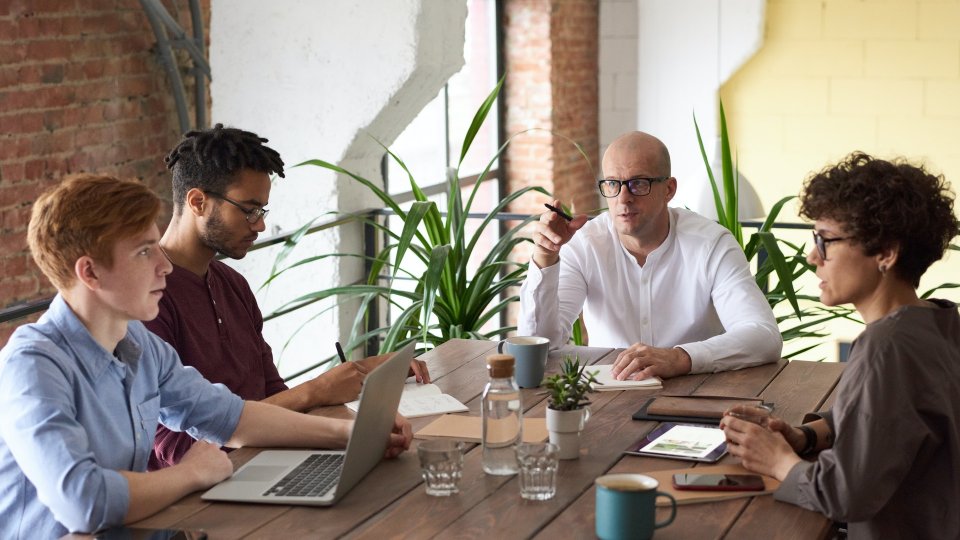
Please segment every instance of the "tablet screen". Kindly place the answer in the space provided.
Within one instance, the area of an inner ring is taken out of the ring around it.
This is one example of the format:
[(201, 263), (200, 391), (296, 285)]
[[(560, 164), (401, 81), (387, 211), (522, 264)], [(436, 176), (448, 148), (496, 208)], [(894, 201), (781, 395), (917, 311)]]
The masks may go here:
[(718, 460), (726, 451), (726, 445), (725, 436), (722, 430), (715, 426), (669, 423), (664, 423), (648, 435), (627, 452), (647, 455), (651, 455), (681, 459), (712, 462)]

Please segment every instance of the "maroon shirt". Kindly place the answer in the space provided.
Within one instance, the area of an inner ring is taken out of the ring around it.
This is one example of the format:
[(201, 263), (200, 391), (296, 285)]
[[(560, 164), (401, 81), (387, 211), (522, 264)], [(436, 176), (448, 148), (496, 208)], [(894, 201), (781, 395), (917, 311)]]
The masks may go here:
[[(185, 365), (194, 367), (210, 382), (223, 384), (243, 399), (258, 401), (287, 389), (273, 361), (272, 351), (261, 335), (263, 320), (254, 295), (245, 279), (237, 272), (219, 261), (212, 261), (204, 278), (176, 265), (166, 279), (166, 289), (159, 305), (159, 316), (145, 326), (174, 347)], [(185, 433), (171, 431), (159, 425), (148, 469), (153, 470), (176, 464), (195, 440)]]

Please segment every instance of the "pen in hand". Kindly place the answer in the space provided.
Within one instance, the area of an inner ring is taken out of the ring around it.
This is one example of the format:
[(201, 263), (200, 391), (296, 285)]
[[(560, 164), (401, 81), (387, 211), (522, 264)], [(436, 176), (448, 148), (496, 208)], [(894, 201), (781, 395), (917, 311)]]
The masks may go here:
[(564, 219), (569, 222), (573, 220), (573, 217), (567, 214), (561, 209), (555, 207), (549, 204), (545, 203), (544, 206), (548, 209), (554, 212)]
[(339, 359), (340, 359), (341, 363), (345, 363), (348, 361), (347, 360), (344, 353), (342, 348), (340, 342), (335, 342), (335, 345)]

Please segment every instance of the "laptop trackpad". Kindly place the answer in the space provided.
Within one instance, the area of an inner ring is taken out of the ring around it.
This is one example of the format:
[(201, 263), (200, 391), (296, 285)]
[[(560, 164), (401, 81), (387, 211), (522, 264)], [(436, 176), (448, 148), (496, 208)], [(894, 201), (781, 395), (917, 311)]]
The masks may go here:
[(288, 467), (278, 466), (249, 466), (234, 474), (231, 478), (232, 481), (256, 481), (260, 482), (273, 480), (278, 478)]

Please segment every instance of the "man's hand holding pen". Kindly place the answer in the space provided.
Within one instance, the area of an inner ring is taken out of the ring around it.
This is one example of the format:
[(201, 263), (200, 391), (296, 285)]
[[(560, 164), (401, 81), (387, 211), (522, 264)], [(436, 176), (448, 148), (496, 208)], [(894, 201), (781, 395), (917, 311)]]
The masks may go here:
[(559, 253), (560, 247), (570, 241), (573, 236), (588, 220), (587, 216), (582, 214), (574, 217), (569, 216), (562, 212), (560, 200), (554, 200), (548, 207), (549, 211), (542, 214), (536, 225), (532, 238), (535, 245), (533, 260), (538, 267), (543, 268), (551, 266), (559, 261)]

